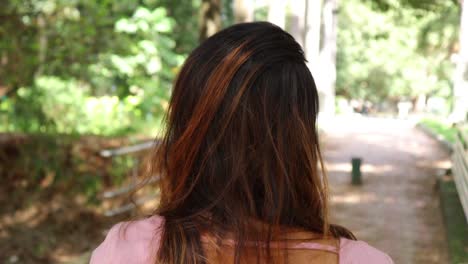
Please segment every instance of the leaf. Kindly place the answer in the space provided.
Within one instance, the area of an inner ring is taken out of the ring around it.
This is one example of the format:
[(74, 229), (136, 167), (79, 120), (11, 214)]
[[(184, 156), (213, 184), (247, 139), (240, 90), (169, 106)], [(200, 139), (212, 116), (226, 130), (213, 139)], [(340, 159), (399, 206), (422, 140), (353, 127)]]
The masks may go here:
[(147, 69), (148, 74), (154, 74), (161, 70), (161, 62), (159, 58), (155, 57), (153, 58), (151, 58), (151, 59), (146, 66), (146, 71)]
[(118, 32), (132, 33), (136, 33), (138, 29), (138, 26), (134, 23), (127, 19), (122, 19), (118, 21), (117, 22), (115, 26), (115, 30)]
[(166, 18), (157, 23), (153, 26), (153, 29), (158, 32), (164, 33), (172, 31), (172, 25), (171, 20)]
[(167, 14), (166, 9), (164, 7), (160, 7), (155, 9), (151, 12), (151, 19), (155, 21), (161, 20), (165, 18), (166, 18)]
[(144, 20), (149, 18), (152, 14), (148, 9), (143, 7), (139, 7), (135, 12), (133, 16), (133, 18), (140, 19), (144, 19)]

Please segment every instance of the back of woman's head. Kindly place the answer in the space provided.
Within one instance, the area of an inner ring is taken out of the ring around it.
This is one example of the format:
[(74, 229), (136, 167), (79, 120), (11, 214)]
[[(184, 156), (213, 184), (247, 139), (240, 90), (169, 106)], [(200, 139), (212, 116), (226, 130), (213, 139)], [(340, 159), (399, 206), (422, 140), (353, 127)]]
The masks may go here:
[(347, 232), (329, 225), (327, 217), (327, 182), (318, 167), (322, 162), (316, 128), (316, 119), (318, 112), (318, 97), (313, 78), (305, 62), (304, 54), (300, 46), (288, 33), (269, 23), (260, 22), (234, 25), (212, 36), (193, 51), (182, 68), (175, 84), (169, 109), (166, 135), (153, 160), (155, 166), (163, 176), (161, 187), (162, 194), (160, 205), (156, 213), (166, 218), (157, 260), (162, 263), (205, 263), (204, 252), (200, 239), (202, 233), (221, 239), (229, 235), (235, 240), (235, 262), (240, 261), (248, 240), (263, 241), (268, 245), (277, 233), (293, 228), (308, 231), (325, 236), (351, 236)]

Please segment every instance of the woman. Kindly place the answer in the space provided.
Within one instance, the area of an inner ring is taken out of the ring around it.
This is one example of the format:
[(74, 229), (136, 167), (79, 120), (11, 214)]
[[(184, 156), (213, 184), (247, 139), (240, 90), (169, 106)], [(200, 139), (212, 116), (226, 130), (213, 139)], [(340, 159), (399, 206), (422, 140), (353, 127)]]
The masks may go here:
[(151, 165), (163, 176), (160, 205), (153, 216), (113, 227), (102, 244), (94, 252), (90, 263), (166, 263), (170, 264), (229, 263), (393, 263), (388, 256), (363, 242), (355, 241), (354, 235), (346, 229), (329, 223), (327, 200), (327, 181), (323, 172), (323, 165), (316, 128), (318, 109), (317, 91), (300, 46), (288, 33), (270, 23), (260, 22), (234, 25), (214, 35), (194, 50), (185, 63), (176, 81), (169, 108), (167, 130), (162, 143), (151, 160)]

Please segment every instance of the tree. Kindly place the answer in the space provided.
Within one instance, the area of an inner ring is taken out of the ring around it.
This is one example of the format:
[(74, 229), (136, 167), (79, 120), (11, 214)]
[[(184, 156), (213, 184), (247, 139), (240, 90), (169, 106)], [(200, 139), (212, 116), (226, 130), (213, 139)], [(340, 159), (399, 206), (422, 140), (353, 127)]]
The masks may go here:
[(285, 28), (286, 10), (286, 0), (269, 0), (268, 15), (268, 21), (284, 29)]
[(173, 79), (186, 55), (198, 42), (198, 36), (196, 23), (199, 18), (192, 13), (198, 13), (198, 1), (193, 1), (191, 5), (177, 5), (171, 0), (137, 1), (130, 0), (110, 1), (79, 0), (73, 1), (50, 0), (27, 0), (23, 1), (7, 1), (0, 12), (0, 129), (8, 131), (78, 133), (100, 133), (111, 134), (135, 125), (135, 121), (147, 121), (161, 117), (170, 92)]
[[(199, 20), (200, 1), (197, 0), (193, 1), (184, 1), (184, 4), (180, 4), (180, 1), (168, 0), (157, 0), (155, 7), (166, 7), (168, 16), (169, 16), (175, 20), (175, 22), (172, 33), (172, 37), (176, 43), (175, 50), (177, 52), (186, 54), (190, 52), (198, 42), (199, 38), (199, 26), (198, 24)], [(154, 0), (150, 2), (155, 2)]]
[(236, 23), (249, 22), (253, 21), (254, 19), (254, 9), (253, 0), (235, 0), (233, 1), (234, 5), (234, 18)]
[(324, 0), (323, 13), (323, 23), (324, 27), (323, 42), (323, 46), (320, 52), (321, 76), (320, 75), (319, 90), (322, 95), (322, 104), (321, 108), (322, 112), (328, 115), (333, 115), (335, 110), (335, 105), (334, 101), (335, 97), (336, 67), (337, 39), (337, 18), (338, 0)]
[(429, 97), (451, 98), (451, 84), (449, 80), (452, 75), (452, 66), (449, 58), (456, 46), (459, 20), (459, 5), (452, 1), (435, 1), (430, 5), (416, 5), (421, 2), (409, 0), (401, 1), (384, 0), (374, 1), (347, 0), (340, 2), (339, 24), (338, 31), (337, 78), (336, 93), (340, 96), (370, 101), (377, 103), (387, 102), (394, 103), (400, 100), (409, 100), (416, 101), (417, 97)]
[(306, 20), (304, 45), (306, 56), (309, 62), (314, 64), (318, 66), (318, 60), (320, 48), (321, 24), (322, 7), (321, 0), (306, 0), (305, 7), (305, 12)]
[(300, 45), (305, 49), (305, 41), (306, 27), (307, 27), (305, 19), (306, 19), (306, 0), (296, 0), (294, 1), (290, 1), (291, 9), (291, 13), (289, 19), (290, 28), (289, 30), (291, 34)]
[(321, 76), (319, 54), (320, 50), (321, 28), (322, 5), (321, 0), (305, 0), (305, 20), (304, 45), (304, 49), (307, 61), (308, 61), (308, 66), (312, 73), (316, 83), (319, 89), (321, 89)]
[(459, 46), (460, 48), (457, 60), (457, 64), (454, 79), (454, 106), (452, 114), (455, 121), (460, 121), (467, 120), (468, 106), (468, 0), (463, 0), (462, 11), (460, 26), (460, 39)]
[(118, 33), (114, 31), (114, 23), (121, 17), (131, 13), (137, 6), (131, 1), (123, 1), (119, 2), (82, 0), (72, 1), (46, 0), (36, 1), (7, 1), (0, 12), (0, 55), (1, 59), (0, 74), (0, 86), (8, 87), (10, 97), (15, 97), (17, 88), (30, 85), (34, 82), (34, 78), (43, 75), (53, 75), (68, 78), (72, 77), (85, 80), (89, 79), (88, 65), (98, 62), (100, 53), (104, 51), (126, 49), (120, 45)]
[(200, 27), (200, 36), (199, 34), (200, 41), (203, 41), (220, 30), (222, 25), (221, 16), (221, 0), (202, 0), (201, 8), (200, 21), (199, 25)]

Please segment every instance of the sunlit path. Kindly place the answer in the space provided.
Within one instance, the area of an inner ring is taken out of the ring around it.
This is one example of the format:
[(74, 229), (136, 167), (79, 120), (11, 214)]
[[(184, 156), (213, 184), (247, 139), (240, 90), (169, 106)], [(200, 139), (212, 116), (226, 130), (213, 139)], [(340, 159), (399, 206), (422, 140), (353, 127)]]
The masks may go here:
[[(412, 122), (399, 120), (353, 117), (335, 119), (331, 125), (327, 126), (324, 140), (324, 149), (332, 193), (331, 201), (333, 220), (351, 229), (361, 239), (389, 253), (396, 263), (448, 263), (445, 237), (436, 186), (435, 176), (440, 169), (448, 166), (448, 154), (437, 143), (415, 128)], [(362, 157), (363, 186), (356, 187), (350, 186), (351, 157)]]

